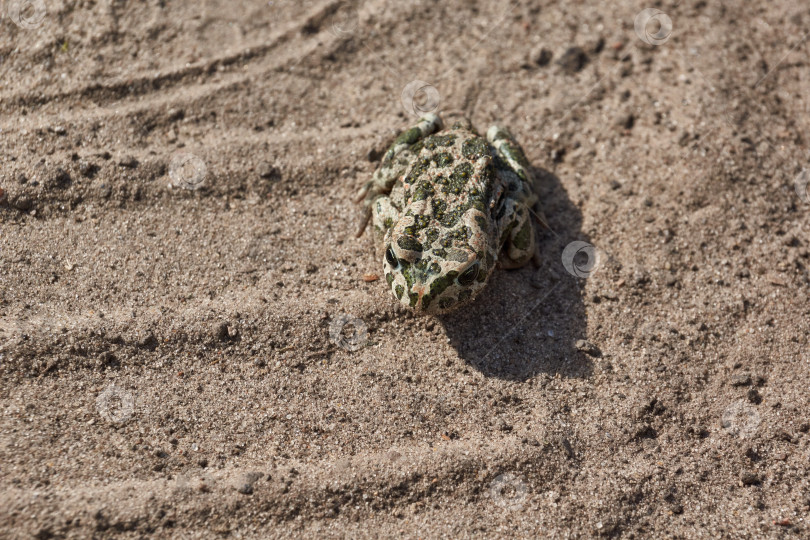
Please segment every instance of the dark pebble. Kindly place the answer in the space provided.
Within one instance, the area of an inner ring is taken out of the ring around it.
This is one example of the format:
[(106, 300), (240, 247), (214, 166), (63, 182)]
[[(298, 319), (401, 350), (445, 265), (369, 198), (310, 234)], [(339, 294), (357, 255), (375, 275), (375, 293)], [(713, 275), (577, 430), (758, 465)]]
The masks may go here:
[(380, 146), (379, 147), (371, 148), (367, 155), (367, 160), (370, 162), (376, 162), (382, 157), (386, 150), (384, 147)]
[(573, 74), (582, 70), (588, 61), (587, 53), (580, 47), (576, 46), (568, 49), (560, 58), (556, 63), (561, 66), (564, 72), (569, 74)]
[(762, 402), (762, 398), (758, 391), (754, 388), (751, 388), (747, 394), (748, 401), (754, 404), (759, 404)]
[(185, 115), (185, 111), (182, 109), (173, 109), (168, 110), (167, 116), (167, 120), (170, 122), (178, 121), (183, 119)]
[(65, 170), (60, 167), (57, 167), (50, 172), (45, 181), (45, 187), (50, 189), (53, 188), (64, 188), (68, 186), (71, 180), (69, 174)]
[(280, 177), (280, 173), (277, 167), (274, 166), (268, 162), (261, 162), (256, 170), (261, 178), (270, 179), (277, 179)]
[(754, 473), (750, 472), (744, 472), (741, 476), (741, 481), (743, 485), (748, 486), (753, 485), (757, 485), (761, 483), (759, 476)]
[(633, 128), (635, 121), (635, 116), (632, 114), (626, 114), (619, 117), (616, 123), (621, 127), (628, 130)]
[(743, 386), (747, 386), (751, 384), (751, 379), (750, 375), (744, 374), (738, 374), (733, 377), (731, 381), (731, 385), (737, 387)]
[(137, 167), (139, 163), (133, 156), (129, 155), (125, 155), (120, 159), (118, 161), (118, 165), (122, 167), (129, 168), (133, 168), (133, 169)]
[(601, 36), (587, 44), (587, 52), (590, 54), (597, 54), (601, 53), (604, 49), (605, 45), (605, 39)]
[(118, 365), (117, 359), (114, 354), (108, 351), (105, 351), (100, 354), (97, 360), (97, 365), (100, 367), (114, 367)]
[(581, 339), (575, 342), (575, 346), (577, 349), (593, 357), (600, 357), (602, 353), (598, 347), (586, 340)]
[(158, 341), (151, 332), (137, 342), (138, 347), (144, 349), (152, 351), (156, 349), (158, 345)]
[(30, 211), (33, 207), (33, 201), (28, 197), (24, 195), (20, 195), (15, 198), (11, 203), (13, 207), (21, 211)]
[(750, 460), (755, 462), (760, 460), (762, 458), (761, 457), (753, 447), (750, 446), (745, 449), (744, 455)]
[(97, 190), (100, 197), (106, 199), (110, 197), (112, 193), (112, 188), (109, 184), (105, 183), (101, 183), (97, 185)]
[(235, 480), (233, 486), (240, 494), (251, 495), (254, 491), (254, 484), (262, 475), (256, 472), (250, 472), (239, 475)]
[(648, 272), (642, 268), (637, 268), (633, 273), (632, 279), (631, 283), (637, 287), (644, 287), (650, 280)]
[(237, 337), (238, 335), (238, 327), (230, 325), (226, 322), (222, 322), (217, 325), (214, 330), (214, 336), (218, 339), (222, 341), (228, 341)]
[(97, 166), (87, 161), (81, 160), (79, 163), (79, 171), (82, 176), (88, 178), (92, 178), (98, 170)]
[(566, 438), (562, 438), (561, 443), (562, 447), (566, 454), (569, 458), (574, 458), (576, 454), (575, 453), (571, 444)]
[(24, 173), (20, 172), (21, 173), (18, 173), (16, 178), (18, 183), (22, 184), (26, 184), (28, 182), (28, 178), (27, 177)]
[(782, 440), (783, 441), (792, 443), (793, 439), (791, 435), (787, 431), (783, 430), (779, 430), (774, 437), (778, 440)]
[(548, 65), (553, 58), (553, 54), (550, 50), (545, 48), (541, 48), (541, 49), (533, 51), (530, 56), (530, 61), (537, 65), (542, 67)]
[(657, 438), (657, 433), (655, 429), (649, 424), (645, 424), (638, 429), (635, 434), (634, 439), (644, 439), (648, 438), (652, 439)]

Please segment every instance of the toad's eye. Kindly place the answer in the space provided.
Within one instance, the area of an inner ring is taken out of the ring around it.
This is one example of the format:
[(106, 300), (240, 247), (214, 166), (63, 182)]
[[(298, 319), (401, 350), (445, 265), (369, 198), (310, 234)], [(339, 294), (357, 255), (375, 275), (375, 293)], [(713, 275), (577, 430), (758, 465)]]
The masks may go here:
[(476, 262), (459, 275), (457, 279), (458, 283), (464, 286), (468, 286), (472, 284), (478, 276), (480, 265), (478, 262)]
[(385, 254), (386, 261), (393, 267), (399, 266), (399, 262), (391, 246), (389, 246), (386, 251)]

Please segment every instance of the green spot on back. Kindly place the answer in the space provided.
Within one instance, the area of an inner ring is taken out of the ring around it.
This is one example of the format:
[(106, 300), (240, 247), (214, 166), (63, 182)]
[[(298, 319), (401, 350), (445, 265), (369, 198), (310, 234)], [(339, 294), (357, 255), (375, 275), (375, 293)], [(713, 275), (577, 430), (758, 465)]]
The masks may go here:
[(447, 206), (445, 201), (440, 199), (433, 199), (431, 202), (432, 209), (432, 213), (435, 219), (442, 222)]
[(430, 182), (426, 181), (421, 181), (416, 187), (413, 192), (413, 201), (425, 200), (429, 197), (433, 196), (435, 192), (433, 186)]
[(402, 236), (398, 238), (397, 243), (401, 249), (420, 252), (423, 251), (423, 247), (417, 239), (412, 236)]
[(418, 235), (420, 230), (424, 229), (430, 223), (430, 219), (428, 215), (416, 214), (418, 215), (413, 215), (414, 223), (404, 228), (404, 233), (407, 235), (414, 236), (414, 237)]
[(473, 167), (468, 161), (456, 166), (450, 176), (441, 190), (446, 193), (460, 194), (463, 188), (466, 184), (473, 174)]
[(450, 248), (455, 244), (454, 240), (462, 243), (467, 241), (471, 235), (469, 228), (466, 225), (452, 231), (443, 237), (441, 241), (441, 246), (445, 248)]
[(439, 233), (436, 228), (431, 228), (426, 231), (426, 238), (427, 242), (431, 245), (438, 239)]
[(428, 137), (424, 140), (424, 147), (430, 150), (434, 150), (438, 147), (442, 147), (451, 146), (455, 141), (457, 135), (449, 134), (444, 135), (436, 135)]
[(455, 161), (451, 154), (445, 152), (441, 152), (433, 155), (433, 160), (438, 167), (446, 167), (451, 165)]
[(463, 142), (462, 149), (462, 154), (465, 158), (476, 160), (485, 155), (489, 155), (489, 146), (485, 140), (481, 138), (471, 138)]
[(418, 179), (430, 166), (430, 160), (424, 157), (418, 159), (406, 176), (404, 182), (410, 184), (415, 184)]

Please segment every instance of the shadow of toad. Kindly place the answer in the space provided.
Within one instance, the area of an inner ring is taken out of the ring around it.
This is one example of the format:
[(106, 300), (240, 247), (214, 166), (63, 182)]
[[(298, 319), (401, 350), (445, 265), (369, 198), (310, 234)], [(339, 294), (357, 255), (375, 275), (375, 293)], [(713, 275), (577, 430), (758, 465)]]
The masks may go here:
[[(559, 374), (566, 377), (589, 377), (593, 370), (592, 358), (574, 346), (577, 341), (586, 337), (586, 315), (582, 298), (584, 279), (599, 268), (591, 266), (599, 261), (589, 254), (587, 246), (574, 257), (564, 248), (575, 241), (589, 242), (581, 232), (582, 216), (577, 206), (572, 203), (557, 177), (543, 169), (533, 168), (543, 209), (549, 229), (538, 226), (541, 258), (541, 266), (537, 269), (531, 263), (518, 270), (498, 269), (485, 290), (468, 308), (439, 317), (452, 344), (467, 363), (487, 376), (524, 381), (540, 373)], [(568, 268), (563, 262), (564, 250)]]

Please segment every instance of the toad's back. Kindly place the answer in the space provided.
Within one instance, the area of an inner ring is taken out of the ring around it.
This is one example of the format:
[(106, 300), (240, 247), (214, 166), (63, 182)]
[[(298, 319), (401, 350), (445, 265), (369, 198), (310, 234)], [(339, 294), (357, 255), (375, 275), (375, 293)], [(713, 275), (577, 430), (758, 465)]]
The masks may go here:
[(517, 254), (521, 260), (512, 261), (522, 265), (533, 254), (534, 240), (527, 205), (536, 202), (525, 167), (513, 165), (508, 150), (520, 151), (506, 131), (492, 128), (486, 139), (477, 134), (466, 121), (455, 124), (448, 130), (440, 130), (441, 121), (435, 116), (429, 116), (399, 137), (387, 154), (371, 183), (385, 179), (390, 186), (388, 194), (380, 193), (370, 201), (375, 232), (385, 257), (384, 266), (386, 279), (395, 296), (410, 307), (427, 312), (444, 312), (468, 301), (485, 285), (493, 270), (502, 247), (507, 243), (523, 246), (509, 251), (508, 256)]

